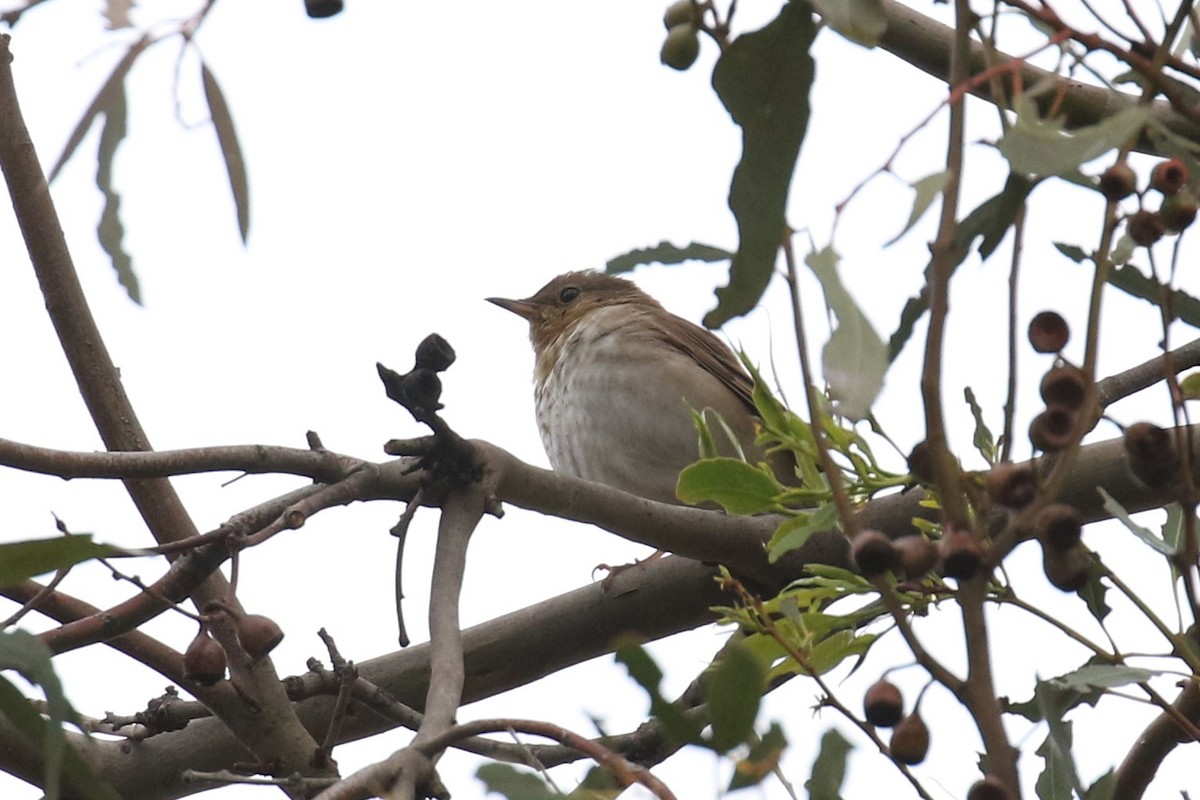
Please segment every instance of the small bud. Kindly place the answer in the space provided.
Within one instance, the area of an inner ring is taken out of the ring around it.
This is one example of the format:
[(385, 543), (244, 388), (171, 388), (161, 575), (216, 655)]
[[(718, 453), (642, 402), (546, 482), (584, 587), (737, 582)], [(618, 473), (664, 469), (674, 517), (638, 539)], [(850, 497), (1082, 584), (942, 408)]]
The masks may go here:
[(1172, 234), (1178, 234), (1192, 225), (1196, 218), (1199, 205), (1195, 195), (1185, 189), (1165, 198), (1158, 212), (1164, 226), (1165, 231)]
[(1063, 592), (1077, 592), (1086, 586), (1090, 575), (1090, 557), (1086, 549), (1079, 545), (1065, 550), (1059, 550), (1043, 545), (1043, 570), (1049, 582)]
[(937, 546), (922, 534), (904, 536), (892, 542), (898, 557), (900, 568), (908, 579), (920, 578), (932, 570), (937, 564), (939, 556)]
[(935, 480), (931, 450), (927, 442), (921, 441), (914, 446), (907, 459), (907, 463), (910, 473), (919, 483), (932, 484)]
[(930, 741), (929, 730), (918, 713), (914, 713), (900, 720), (893, 731), (889, 747), (893, 758), (901, 763), (912, 766), (921, 763), (925, 758), (928, 752)]
[(1045, 547), (1060, 551), (1068, 550), (1078, 545), (1082, 530), (1082, 520), (1076, 508), (1062, 503), (1054, 503), (1046, 506), (1037, 513), (1034, 522), (1035, 535)]
[(1064, 449), (1072, 444), (1072, 436), (1076, 415), (1071, 410), (1058, 406), (1051, 406), (1033, 419), (1029, 431), (1029, 438), (1034, 447), (1045, 452), (1056, 452)]
[(967, 794), (966, 800), (1010, 800), (1010, 794), (1001, 782), (993, 776), (988, 776), (973, 784)]
[(1004, 462), (995, 465), (986, 477), (986, 489), (989, 496), (994, 502), (1011, 509), (1020, 509), (1030, 504), (1036, 496), (1038, 489), (1037, 478), (1032, 468), (1026, 464), (1018, 465), (1011, 462)]
[(1136, 172), (1126, 163), (1119, 163), (1111, 166), (1102, 173), (1099, 178), (1099, 188), (1106, 198), (1115, 202), (1127, 197), (1136, 191), (1137, 187)]
[(222, 646), (210, 636), (207, 630), (202, 626), (199, 632), (187, 648), (183, 657), (183, 677), (205, 686), (211, 686), (224, 679), (227, 665), (227, 656)]
[(1074, 366), (1064, 365), (1049, 370), (1044, 376), (1040, 385), (1041, 396), (1048, 406), (1057, 405), (1070, 410), (1077, 410), (1082, 406), (1087, 395), (1088, 381), (1082, 370)]
[(273, 650), (284, 638), (284, 634), (280, 627), (272, 620), (266, 616), (254, 614), (245, 614), (235, 619), (237, 634), (242, 646), (253, 661), (260, 660)]
[(668, 31), (679, 25), (697, 25), (699, 21), (696, 3), (692, 0), (678, 0), (666, 8), (663, 20), (664, 26)]
[(871, 724), (877, 727), (890, 728), (897, 724), (903, 716), (903, 697), (897, 686), (882, 678), (868, 689), (864, 696), (864, 717)]
[(688, 69), (696, 60), (699, 54), (700, 44), (697, 29), (693, 24), (681, 24), (670, 28), (661, 50), (660, 59), (663, 64), (677, 70), (682, 71)]
[(1030, 343), (1034, 350), (1040, 353), (1058, 353), (1064, 348), (1069, 340), (1070, 332), (1068, 324), (1061, 315), (1053, 311), (1043, 311), (1034, 316), (1030, 322), (1027, 334)]
[(1165, 226), (1160, 214), (1142, 209), (1130, 215), (1126, 221), (1126, 229), (1130, 237), (1137, 245), (1147, 247), (1151, 246), (1161, 239), (1165, 231)]
[(1180, 191), (1187, 184), (1188, 176), (1188, 170), (1185, 164), (1177, 159), (1168, 159), (1157, 164), (1152, 170), (1149, 184), (1151, 188), (1156, 190), (1167, 196), (1173, 195)]
[(853, 560), (863, 575), (872, 579), (891, 570), (897, 565), (898, 557), (892, 541), (885, 535), (877, 531), (867, 530), (857, 534), (852, 541), (851, 549)]
[(1174, 438), (1170, 432), (1148, 422), (1140, 422), (1129, 426), (1125, 429), (1123, 441), (1131, 472), (1143, 483), (1152, 488), (1161, 488), (1167, 485), (1177, 476), (1180, 464), (1180, 460), (1175, 447)]
[(970, 580), (979, 570), (983, 559), (983, 551), (979, 543), (969, 531), (956, 528), (947, 528), (941, 542), (941, 555), (942, 571), (945, 576), (960, 581)]

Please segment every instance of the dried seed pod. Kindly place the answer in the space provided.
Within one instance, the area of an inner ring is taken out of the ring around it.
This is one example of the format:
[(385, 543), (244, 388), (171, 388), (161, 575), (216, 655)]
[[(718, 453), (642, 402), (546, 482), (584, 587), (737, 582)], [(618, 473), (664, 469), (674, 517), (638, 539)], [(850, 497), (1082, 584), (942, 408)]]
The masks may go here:
[(1011, 462), (1004, 462), (995, 465), (988, 473), (985, 480), (986, 489), (989, 496), (994, 502), (1011, 509), (1021, 509), (1030, 504), (1036, 496), (1038, 489), (1037, 478), (1032, 468), (1027, 464), (1018, 465)]
[(962, 581), (972, 578), (980, 569), (983, 558), (983, 550), (979, 543), (969, 531), (956, 528), (948, 528), (944, 533), (940, 549), (942, 573), (947, 577)]
[(1090, 575), (1091, 562), (1088, 552), (1080, 545), (1064, 550), (1059, 550), (1043, 544), (1043, 570), (1050, 583), (1060, 590), (1066, 592), (1077, 592), (1086, 586)]
[(1072, 506), (1061, 503), (1054, 503), (1046, 506), (1037, 512), (1034, 522), (1035, 536), (1042, 542), (1043, 546), (1054, 550), (1063, 551), (1076, 547), (1080, 540), (1082, 529), (1082, 520), (1077, 510)]
[(1061, 315), (1053, 311), (1043, 311), (1034, 316), (1030, 322), (1027, 333), (1028, 339), (1032, 347), (1039, 353), (1058, 353), (1064, 348), (1069, 340), (1070, 332), (1068, 324)]
[(1161, 239), (1165, 232), (1165, 226), (1160, 214), (1143, 209), (1129, 215), (1126, 221), (1126, 230), (1132, 240), (1139, 246), (1149, 247)]
[(900, 568), (907, 578), (914, 579), (925, 575), (937, 565), (939, 556), (937, 546), (922, 534), (904, 536), (894, 541), (893, 545), (897, 554)]
[(1167, 233), (1178, 234), (1192, 225), (1196, 218), (1200, 206), (1195, 195), (1185, 189), (1166, 198), (1160, 207), (1158, 213), (1163, 222), (1164, 228)]
[(881, 679), (871, 686), (864, 695), (864, 717), (868, 722), (877, 727), (890, 728), (897, 724), (903, 716), (903, 698), (899, 688), (885, 679)]
[(935, 480), (932, 455), (930, 447), (926, 441), (921, 441), (914, 446), (907, 459), (907, 465), (910, 473), (919, 483), (932, 484)]
[(995, 776), (987, 776), (972, 785), (967, 794), (967, 800), (1010, 800), (1010, 794), (1002, 783)]
[(285, 636), (282, 630), (273, 620), (265, 616), (254, 614), (245, 614), (235, 618), (236, 631), (240, 642), (242, 646), (253, 661), (257, 661), (263, 658), (279, 644)]
[(201, 626), (200, 631), (189, 645), (183, 657), (183, 674), (185, 678), (205, 686), (211, 686), (224, 679), (227, 666), (227, 656), (223, 647), (211, 637), (205, 627)]
[(1048, 406), (1057, 405), (1072, 410), (1080, 409), (1086, 399), (1089, 383), (1083, 370), (1070, 365), (1063, 365), (1051, 369), (1044, 375), (1040, 385), (1040, 395)]
[(891, 540), (885, 535), (877, 531), (867, 530), (857, 534), (852, 541), (851, 550), (854, 561), (863, 575), (869, 578), (873, 578), (894, 569), (898, 560), (897, 552)]
[(1029, 431), (1029, 438), (1035, 448), (1047, 452), (1054, 452), (1064, 449), (1071, 444), (1076, 415), (1074, 411), (1060, 406), (1051, 406), (1033, 419)]
[(914, 712), (900, 720), (893, 730), (889, 748), (894, 759), (906, 765), (915, 765), (921, 763), (925, 758), (928, 752), (930, 741), (929, 729), (923, 721), (918, 712)]
[(1153, 488), (1160, 488), (1167, 485), (1178, 475), (1180, 460), (1175, 447), (1174, 438), (1170, 432), (1148, 422), (1140, 422), (1129, 426), (1125, 429), (1123, 441), (1131, 472), (1143, 483)]
[(1120, 200), (1134, 193), (1137, 189), (1137, 176), (1133, 169), (1126, 163), (1118, 163), (1109, 167), (1099, 176), (1098, 183), (1099, 188), (1106, 198), (1115, 202)]
[(1188, 179), (1188, 168), (1183, 162), (1177, 159), (1168, 159), (1155, 165), (1151, 172), (1149, 186), (1167, 196), (1174, 195), (1184, 188)]

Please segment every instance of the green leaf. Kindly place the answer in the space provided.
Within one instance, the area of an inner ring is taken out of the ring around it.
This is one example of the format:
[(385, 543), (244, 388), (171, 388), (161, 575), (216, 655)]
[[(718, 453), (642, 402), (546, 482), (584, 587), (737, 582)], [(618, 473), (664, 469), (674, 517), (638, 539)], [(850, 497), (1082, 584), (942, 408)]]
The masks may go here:
[(63, 151), (51, 169), (47, 181), (51, 184), (75, 152), (96, 119), (110, 102), (108, 95), (123, 86), (123, 81), (136, 59), (152, 43), (148, 35), (144, 35), (132, 44), (120, 61), (116, 65), (74, 128)]
[(939, 197), (944, 189), (950, 177), (950, 171), (942, 171), (923, 178), (910, 185), (915, 191), (914, 204), (908, 220), (903, 229), (894, 237), (886, 243), (885, 247), (893, 244), (910, 231), (926, 212), (935, 199)]
[(1108, 281), (1111, 285), (1131, 295), (1160, 307), (1165, 296), (1170, 295), (1169, 318), (1181, 320), (1192, 326), (1200, 327), (1200, 300), (1188, 293), (1178, 289), (1170, 289), (1154, 279), (1145, 275), (1133, 265), (1124, 265), (1111, 271)]
[(814, 65), (809, 50), (817, 31), (807, 4), (788, 2), (773, 21), (760, 30), (739, 35), (723, 52), (713, 72), (712, 86), (743, 134), (743, 154), (731, 181), (729, 204), (738, 224), (739, 247), (730, 266), (730, 284), (717, 290), (718, 304), (703, 320), (708, 327), (715, 327), (754, 308), (773, 274), (777, 253), (786, 232), (785, 208), (791, 181), (809, 119), (809, 92), (814, 76)]
[(35, 636), (23, 630), (0, 633), (0, 670), (12, 669), (18, 671), (30, 683), (40, 686), (46, 698), (47, 720), (33, 707), (28, 699), (7, 679), (0, 677), (0, 711), (44, 757), (46, 768), (44, 789), (48, 800), (58, 797), (63, 775), (75, 795), (92, 800), (120, 800), (119, 796), (91, 770), (89, 766), (73, 748), (67, 746), (62, 725), (76, 720), (76, 715), (65, 696), (52, 664), (50, 650)]
[(786, 738), (778, 723), (773, 723), (767, 733), (752, 746), (746, 757), (735, 762), (735, 770), (727, 789), (731, 791), (756, 785), (777, 768), (783, 751), (787, 745)]
[(823, 21), (844, 37), (853, 42), (871, 48), (878, 44), (888, 25), (887, 16), (883, 8), (882, 0), (813, 0), (813, 4), (820, 14)]
[(840, 790), (845, 777), (847, 759), (854, 746), (835, 729), (830, 729), (822, 736), (820, 749), (814, 763), (811, 778), (805, 782), (805, 789), (810, 793), (810, 800), (842, 800)]
[(90, 534), (81, 534), (48, 539), (30, 540), (0, 544), (0, 586), (10, 586), (32, 577), (67, 567), (87, 559), (124, 554), (122, 549), (93, 542)]
[(837, 317), (838, 324), (822, 351), (823, 371), (836, 412), (852, 420), (861, 420), (869, 415), (871, 406), (881, 390), (888, 365), (887, 350), (882, 340), (843, 285), (837, 273), (837, 254), (829, 247), (806, 257), (805, 261), (821, 283), (827, 306)]
[(1195, 400), (1200, 399), (1200, 372), (1194, 372), (1184, 377), (1180, 382), (1180, 389), (1185, 400)]
[(697, 430), (698, 436), (698, 449), (701, 459), (718, 458), (720, 454), (705, 414), (692, 410), (693, 423)]
[(738, 641), (726, 648), (722, 658), (709, 678), (707, 698), (712, 732), (712, 747), (724, 754), (743, 743), (752, 735), (754, 722), (757, 716), (766, 677), (766, 668), (753, 653)]
[(871, 648), (878, 634), (863, 634), (857, 635), (851, 630), (841, 630), (831, 634), (812, 648), (808, 655), (808, 662), (813, 674), (822, 675), (835, 668), (848, 658), (862, 656)]
[(1102, 487), (1096, 487), (1102, 498), (1104, 510), (1123, 523), (1128, 530), (1150, 547), (1160, 553), (1167, 556), (1173, 555), (1173, 549), (1155, 533), (1133, 521), (1131, 517), (1122, 505), (1116, 500)]
[(1089, 572), (1088, 581), (1077, 593), (1084, 601), (1089, 611), (1098, 622), (1103, 622), (1112, 609), (1106, 604), (1106, 597), (1108, 588), (1101, 580), (1105, 570), (1095, 559)]
[(691, 260), (706, 262), (715, 262), (733, 259), (734, 254), (724, 249), (705, 244), (693, 242), (680, 248), (666, 241), (662, 241), (657, 245), (649, 248), (632, 250), (611, 259), (606, 263), (606, 271), (609, 275), (629, 272), (638, 266), (646, 264), (659, 263), (666, 265), (678, 264)]
[(1060, 721), (1050, 729), (1045, 739), (1035, 752), (1044, 760), (1043, 769), (1036, 780), (1035, 787), (1038, 797), (1042, 800), (1071, 800), (1074, 796), (1071, 790), (1080, 783), (1077, 775), (1071, 751), (1073, 739), (1071, 722)]
[(993, 435), (984, 421), (982, 411), (971, 388), (965, 386), (964, 391), (965, 399), (969, 406), (975, 421), (975, 427), (973, 441), (975, 447), (989, 465), (994, 465), (997, 458), (997, 452)]
[(684, 503), (695, 504), (712, 501), (719, 504), (729, 513), (738, 515), (759, 513), (777, 508), (776, 498), (783, 489), (772, 473), (733, 458), (714, 458), (700, 461), (690, 465), (681, 472), (677, 487), (677, 495)]
[[(955, 270), (965, 259), (976, 238), (983, 237), (978, 250), (982, 259), (988, 258), (1000, 243), (1036, 183), (1021, 175), (1013, 173), (1009, 175), (1001, 192), (985, 201), (971, 212), (958, 224), (954, 238), (954, 264)], [(915, 297), (909, 299), (903, 308), (897, 328), (890, 338), (888, 345), (888, 357), (889, 363), (895, 360), (912, 334), (914, 326), (928, 308), (928, 282)], [(928, 281), (929, 269), (927, 265), (926, 276)]]
[(564, 796), (552, 790), (541, 777), (536, 774), (516, 768), (508, 764), (490, 763), (479, 767), (475, 774), (476, 778), (485, 785), (487, 794), (498, 794), (510, 800), (551, 800)]
[(1076, 263), (1081, 263), (1090, 258), (1082, 248), (1076, 245), (1054, 242), (1053, 246), (1062, 254)]
[(1012, 171), (1019, 174), (1043, 176), (1058, 175), (1071, 171), (1134, 138), (1150, 119), (1150, 110), (1142, 104), (1129, 105), (1094, 125), (1065, 130), (1061, 121), (1041, 119), (1033, 100), (1020, 97), (1016, 102), (1017, 120), (996, 146), (1009, 161)]
[(571, 800), (616, 800), (623, 792), (625, 788), (611, 771), (598, 765), (589, 769), (583, 781), (566, 796)]
[(201, 75), (205, 96), (224, 161), (235, 205), (240, 235), (243, 243), (247, 241), (250, 221), (249, 216), (249, 190), (245, 163), (228, 104), (215, 77), (202, 60), (201, 65)]
[(1084, 796), (1084, 800), (1114, 800), (1115, 796), (1116, 782), (1115, 772), (1111, 769), (1089, 786)]
[(1089, 664), (1053, 679), (1055, 685), (1064, 689), (1085, 692), (1090, 689), (1106, 689), (1136, 683), (1143, 683), (1161, 674), (1161, 671), (1121, 665), (1105, 664)]
[(650, 699), (651, 714), (662, 723), (665, 735), (673, 741), (683, 744), (704, 744), (701, 734), (701, 728), (686, 715), (681, 707), (667, 700), (661, 693), (662, 671), (645, 650), (637, 645), (626, 645), (617, 649), (614, 655), (617, 661), (625, 665), (630, 675), (646, 692)]
[(774, 563), (786, 553), (802, 547), (813, 534), (822, 531), (838, 529), (838, 518), (836, 504), (827, 501), (810, 513), (801, 513), (786, 519), (777, 527), (768, 544), (768, 557), (770, 563)]
[(120, 284), (135, 303), (141, 304), (140, 286), (132, 265), (132, 260), (123, 247), (124, 230), (119, 216), (120, 196), (112, 187), (113, 165), (117, 148), (127, 133), (127, 105), (124, 84), (120, 82), (103, 95), (102, 111), (106, 117), (100, 138), (96, 182), (104, 197), (105, 202), (97, 231), (100, 244), (109, 257)]

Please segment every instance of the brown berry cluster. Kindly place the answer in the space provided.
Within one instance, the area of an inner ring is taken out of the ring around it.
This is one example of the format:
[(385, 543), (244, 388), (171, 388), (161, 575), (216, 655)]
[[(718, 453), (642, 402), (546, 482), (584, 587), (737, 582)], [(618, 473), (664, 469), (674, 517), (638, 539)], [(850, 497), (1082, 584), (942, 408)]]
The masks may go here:
[(864, 718), (873, 726), (893, 729), (889, 748), (892, 756), (896, 761), (908, 765), (920, 764), (928, 753), (930, 741), (929, 729), (916, 709), (909, 715), (903, 714), (903, 698), (899, 688), (885, 679), (881, 679), (867, 689), (864, 698)]
[(697, 59), (700, 47), (699, 32), (702, 19), (702, 10), (697, 0), (677, 0), (666, 9), (663, 22), (668, 32), (660, 53), (661, 63), (679, 71), (687, 70)]
[(1077, 592), (1087, 584), (1091, 568), (1091, 555), (1081, 543), (1082, 519), (1074, 507), (1060, 503), (1053, 503), (1042, 508), (1035, 516), (1033, 525), (1034, 533), (1042, 549), (1044, 573), (1051, 584), (1065, 592)]
[(855, 535), (851, 547), (852, 557), (859, 570), (865, 577), (875, 578), (892, 571), (911, 580), (920, 579), (937, 565), (938, 555), (936, 546), (921, 534), (904, 536), (894, 541), (879, 531), (865, 530)]
[(1146, 247), (1153, 245), (1165, 235), (1177, 235), (1194, 223), (1200, 203), (1189, 186), (1189, 170), (1185, 163), (1177, 159), (1168, 159), (1157, 164), (1152, 170), (1147, 189), (1159, 193), (1162, 199), (1157, 210), (1147, 209), (1144, 204), (1146, 190), (1138, 192), (1136, 172), (1126, 163), (1120, 162), (1110, 167), (1100, 175), (1097, 187), (1108, 200), (1115, 202), (1137, 193), (1140, 208), (1126, 216), (1126, 232), (1135, 244)]
[[(232, 620), (239, 643), (252, 662), (260, 661), (281, 642), (284, 636), (282, 629), (271, 619), (263, 615), (247, 614), (223, 603), (213, 602), (206, 609), (207, 614), (227, 614)], [(210, 687), (224, 679), (229, 659), (223, 646), (210, 635), (206, 623), (201, 622), (200, 630), (183, 655), (183, 678)]]
[(1149, 487), (1157, 489), (1165, 488), (1175, 480), (1179, 473), (1181, 462), (1172, 433), (1148, 422), (1139, 422), (1125, 428), (1123, 442), (1127, 460), (1130, 470), (1136, 478)]

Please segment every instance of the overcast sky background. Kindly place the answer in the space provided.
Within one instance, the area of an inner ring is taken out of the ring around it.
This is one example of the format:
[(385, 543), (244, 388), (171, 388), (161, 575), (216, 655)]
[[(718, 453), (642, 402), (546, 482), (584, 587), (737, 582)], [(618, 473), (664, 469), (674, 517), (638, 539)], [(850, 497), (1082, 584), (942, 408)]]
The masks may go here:
[[(163, 42), (144, 54), (128, 78), (131, 128), (115, 163), (128, 249), (143, 287), (142, 308), (126, 299), (95, 239), (102, 199), (94, 184), (97, 126), (53, 187), (60, 216), (95, 314), (151, 440), (158, 449), (246, 443), (304, 446), (305, 430), (316, 430), (330, 450), (379, 459), (383, 440), (425, 432), (383, 396), (373, 363), (408, 369), (416, 343), (435, 330), (455, 346), (459, 360), (445, 376), (445, 418), (464, 436), (485, 438), (534, 464), (547, 464), (533, 425), (530, 352), (523, 322), (482, 300), (489, 296), (526, 297), (553, 276), (666, 240), (736, 246), (736, 229), (724, 201), (741, 138), (708, 83), (717, 48), (706, 39), (698, 64), (682, 75), (659, 65), (662, 7), (655, 3), (351, 3), (329, 21), (308, 20), (299, 1), (217, 4), (196, 41), (228, 97), (248, 165), (252, 202), (249, 245), (240, 245), (222, 162), (203, 102), (195, 50), (180, 62), (179, 95), (187, 130), (174, 119), (172, 92), (179, 40)], [(240, 596), (247, 608), (279, 620), (289, 636), (272, 656), (281, 675), (301, 673), (308, 656), (326, 657), (315, 632), (326, 626), (348, 658), (360, 661), (394, 650), (391, 526), (399, 503), (334, 509), (244, 555)], [(788, 212), (791, 223), (827, 245), (833, 209), (944, 96), (944, 87), (885, 53), (868, 51), (826, 32), (818, 40), (814, 114)], [(0, 362), (3, 436), (76, 451), (101, 448), (54, 338), (15, 223), (0, 213)], [(585, 584), (596, 564), (628, 561), (645, 550), (595, 530), (511, 509), (503, 520), (485, 519), (473, 539), (462, 616), (468, 626)], [(54, 0), (28, 12), (14, 31), (15, 70), (27, 122), (47, 168), (122, 51), (135, 32), (105, 33), (97, 5)], [(836, 240), (847, 285), (885, 338), (923, 277), (930, 219), (896, 246), (883, 248), (907, 220), (912, 196), (902, 181), (884, 175), (847, 209)], [(944, 376), (952, 434), (969, 467), (971, 426), (961, 388), (972, 385), (996, 431), (1004, 395), (1007, 244), (987, 265), (969, 259), (956, 280)], [(1073, 188), (1047, 187), (1030, 212), (1020, 317), (1052, 306), (1083, 331), (1089, 272), (1053, 251), (1051, 240), (1093, 247), (1099, 236), (1099, 197)], [(53, 511), (73, 529), (122, 546), (147, 544), (140, 521), (117, 484), (61, 481), (0, 471), (0, 495), (9, 499), (5, 540), (54, 536)], [(638, 725), (648, 704), (611, 658), (602, 659), (462, 711), (461, 720), (499, 715), (543, 718), (589, 734), (593, 715), (617, 732)], [(55, 660), (71, 699), (84, 714), (132, 713), (161, 691), (164, 680), (94, 646)], [(1084, 660), (1016, 611), (995, 614), (1003, 693), (1025, 700), (1034, 675), (1058, 675)], [(925, 699), (934, 739), (930, 759), (915, 770), (936, 798), (965, 795), (979, 742), (966, 715), (937, 687)], [(800, 385), (785, 286), (777, 278), (760, 309), (722, 329), (799, 397)], [(201, 529), (302, 482), (297, 479), (211, 475), (175, 481)], [(799, 789), (807, 777), (820, 733), (839, 720), (811, 715), (817, 688), (796, 680), (772, 696), (759, 721), (785, 720), (792, 741), (782, 768)], [(1102, 375), (1153, 356), (1161, 334), (1154, 308), (1109, 290)], [(698, 320), (712, 305), (725, 265), (641, 268), (636, 280), (674, 312)], [(910, 345), (894, 366), (875, 412), (903, 450), (920, 440), (919, 347)], [(1086, 783), (1114, 764), (1152, 711), (1106, 699), (1107, 724), (1075, 729)], [(995, 111), (975, 102), (963, 213), (999, 190), (1006, 170), (986, 140), (997, 137)], [(408, 549), (408, 621), (414, 640), (422, 642), (435, 513), (420, 513)], [(712, 627), (654, 645), (674, 692), (701, 670), (724, 636)], [(705, 755), (682, 754), (655, 771), (683, 798), (717, 797), (727, 768)], [(1166, 567), (1109, 525), (1087, 538), (1143, 588), (1166, 584)], [(1071, 615), (1089, 635), (1102, 636), (1077, 601), (1046, 587), (1035, 547), (1026, 546), (1011, 559), (1026, 598)], [(855, 732), (845, 797), (867, 797), (902, 784), (897, 773)], [(943, 169), (943, 116), (894, 162), (899, 177), (910, 182)], [(904, 656), (887, 640), (853, 677), (833, 676), (840, 697), (855, 708), (863, 688)], [(130, 594), (96, 566), (77, 568), (64, 588), (104, 607)], [(449, 754), (439, 766), (456, 799), (482, 798), (474, 757)], [(961, 629), (953, 613), (917, 626), (953, 667), (961, 664)], [(345, 774), (402, 746), (408, 736), (397, 732), (335, 752)], [(1038, 410), (1037, 379), (1050, 362), (1024, 350), (1018, 432)], [(1123, 422), (1170, 419), (1162, 389), (1113, 409)], [(139, 27), (192, 14), (194, 4), (162, 0), (134, 9)], [(146, 629), (182, 651), (194, 625), (167, 614)], [(827, 337), (818, 285), (803, 285), (814, 352)], [(755, 28), (775, 15), (779, 3), (756, 0), (739, 4), (738, 28)], [(0, 795), (22, 800), (41, 793), (0, 775)], [(924, 682), (910, 668), (894, 676), (912, 699)], [(229, 800), (265, 796), (275, 790), (232, 788), (215, 795)], [(782, 798), (782, 786), (770, 780), (742, 797)], [(901, 470), (901, 458), (878, 442), (885, 463)], [(1159, 592), (1160, 612), (1174, 620), (1169, 596)], [(1044, 729), (1017, 743), (1032, 753)], [(1031, 783), (1040, 765), (1030, 757), (1023, 768)], [(1079, 336), (1066, 353), (1082, 358)], [(1141, 650), (1162, 647), (1149, 633)], [(1030, 454), (1022, 432), (1016, 454)]]

